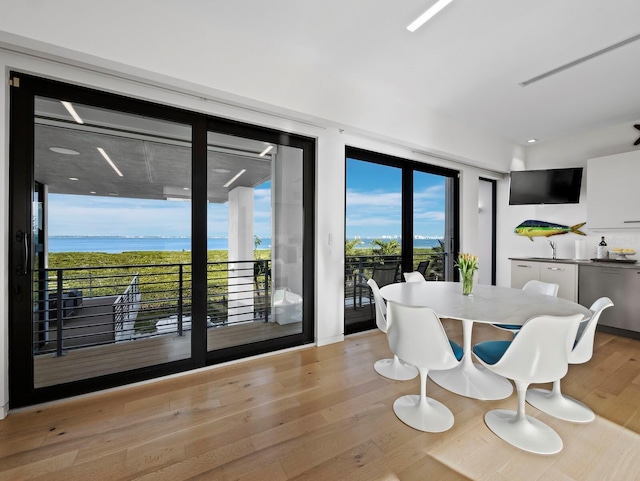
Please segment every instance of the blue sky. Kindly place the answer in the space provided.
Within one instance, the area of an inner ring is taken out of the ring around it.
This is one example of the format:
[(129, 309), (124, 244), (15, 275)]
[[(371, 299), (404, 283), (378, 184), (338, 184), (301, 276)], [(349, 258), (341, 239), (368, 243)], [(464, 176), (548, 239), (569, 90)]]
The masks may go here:
[[(377, 238), (401, 235), (401, 169), (352, 159), (347, 159), (346, 236), (349, 240), (356, 237), (368, 237)], [(445, 177), (417, 172), (414, 175), (414, 235), (444, 237), (445, 195)]]
[[(129, 199), (106, 197), (49, 194), (49, 236), (71, 235), (154, 236), (189, 236), (191, 232), (191, 203), (161, 200)], [(346, 237), (376, 238), (401, 236), (401, 169), (356, 160), (347, 159)], [(418, 172), (414, 175), (414, 235), (444, 237), (444, 219), (445, 177)], [(271, 236), (271, 183), (267, 182), (254, 190), (254, 232), (263, 239)], [(208, 219), (207, 232), (209, 237), (226, 237), (228, 226), (228, 204), (208, 204)]]
[[(191, 203), (171, 201), (54, 194), (49, 194), (49, 236), (74, 235), (113, 236), (191, 236)], [(271, 234), (271, 198), (270, 181), (254, 189), (254, 233), (262, 238), (268, 238)], [(228, 228), (228, 204), (208, 204), (207, 231), (209, 237), (226, 237)]]

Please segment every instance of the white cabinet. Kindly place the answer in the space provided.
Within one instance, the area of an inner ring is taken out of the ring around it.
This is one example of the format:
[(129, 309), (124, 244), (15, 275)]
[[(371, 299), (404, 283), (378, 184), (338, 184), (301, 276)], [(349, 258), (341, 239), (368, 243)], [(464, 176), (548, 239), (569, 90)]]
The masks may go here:
[(587, 228), (594, 229), (640, 228), (640, 189), (638, 189), (638, 179), (640, 179), (640, 150), (590, 159), (587, 162)]
[(540, 265), (540, 280), (544, 282), (554, 283), (559, 285), (558, 297), (572, 301), (577, 303), (578, 295), (578, 265), (574, 264), (566, 264), (554, 262), (542, 262)]
[(511, 287), (514, 288), (521, 289), (528, 281), (533, 279), (540, 280), (540, 262), (520, 260), (511, 260)]
[(578, 265), (574, 264), (567, 264), (559, 262), (545, 262), (513, 259), (511, 262), (511, 288), (521, 288), (530, 280), (539, 280), (545, 282), (554, 283), (559, 285), (558, 297), (572, 301), (577, 303), (578, 295)]

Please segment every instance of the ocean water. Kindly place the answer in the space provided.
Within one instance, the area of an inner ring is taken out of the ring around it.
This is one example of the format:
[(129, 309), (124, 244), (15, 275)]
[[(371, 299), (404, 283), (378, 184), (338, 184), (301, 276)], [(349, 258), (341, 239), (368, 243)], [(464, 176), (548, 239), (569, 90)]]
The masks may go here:
[[(191, 239), (182, 237), (134, 237), (112, 236), (50, 236), (48, 249), (50, 253), (65, 252), (89, 252), (118, 253), (132, 251), (191, 251)], [(228, 250), (228, 239), (223, 237), (212, 237), (207, 240), (207, 250)], [(430, 248), (438, 245), (438, 239), (414, 239), (414, 248)], [(271, 238), (261, 238), (262, 242), (258, 248), (262, 250), (271, 248)], [(356, 248), (370, 248), (370, 244), (373, 238), (361, 238), (362, 243)]]
[[(430, 248), (435, 247), (439, 245), (438, 239), (426, 238), (422, 238), (418, 239), (413, 239), (413, 248)], [(357, 249), (359, 248), (364, 249), (371, 249), (371, 242), (377, 238), (364, 237), (360, 238), (361, 243), (354, 247)], [(385, 241), (394, 240), (385, 238), (381, 240)], [(402, 245), (401, 239), (395, 239), (398, 240), (399, 244)]]
[[(87, 252), (118, 253), (132, 251), (191, 251), (191, 239), (182, 237), (132, 237), (110, 236), (50, 236), (48, 248), (50, 253), (63, 252)], [(228, 250), (228, 238), (213, 237), (207, 240), (207, 250)], [(262, 242), (257, 249), (271, 249), (271, 238), (261, 238)]]

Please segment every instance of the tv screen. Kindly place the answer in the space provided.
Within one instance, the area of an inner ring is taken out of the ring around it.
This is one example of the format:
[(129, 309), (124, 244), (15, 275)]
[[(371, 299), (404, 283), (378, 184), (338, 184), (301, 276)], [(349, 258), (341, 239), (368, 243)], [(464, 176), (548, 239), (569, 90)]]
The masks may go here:
[(538, 204), (556, 204), (579, 203), (582, 175), (582, 168), (564, 168), (559, 169), (513, 171), (510, 175), (510, 186), (509, 205)]

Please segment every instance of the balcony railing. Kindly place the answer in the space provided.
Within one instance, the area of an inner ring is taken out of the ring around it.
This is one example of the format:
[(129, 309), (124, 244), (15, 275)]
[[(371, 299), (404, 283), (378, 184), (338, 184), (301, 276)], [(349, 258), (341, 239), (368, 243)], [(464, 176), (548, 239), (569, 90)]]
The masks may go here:
[[(34, 283), (34, 315), (33, 344), (35, 353), (54, 353), (60, 357), (66, 350), (134, 340), (139, 338), (172, 334), (180, 336), (191, 329), (191, 303), (192, 299), (191, 266), (187, 264), (160, 264), (99, 267), (82, 267), (38, 270)], [(268, 321), (271, 305), (270, 260), (248, 260), (236, 262), (213, 262), (207, 264), (207, 328), (254, 321)]]
[[(361, 255), (345, 256), (345, 278), (347, 283), (353, 278), (354, 274), (360, 274), (368, 278), (370, 276), (374, 266), (379, 265), (400, 264), (402, 259), (400, 255), (390, 255), (365, 254)], [(413, 262), (413, 270), (417, 270), (421, 263), (425, 261), (424, 275), (426, 280), (443, 280), (446, 253), (438, 251), (434, 252), (414, 255)], [(401, 280), (399, 276), (397, 281)]]
[[(381, 255), (373, 253), (364, 253), (360, 255), (345, 256), (345, 323), (352, 323), (374, 318), (374, 312), (369, 303), (373, 301), (366, 293), (367, 285), (363, 282), (371, 276), (375, 266), (390, 265), (396, 264), (400, 267), (402, 259), (401, 255)], [(414, 254), (413, 263), (413, 270), (422, 272), (426, 280), (433, 281), (441, 281), (445, 279), (445, 260), (447, 254), (439, 250), (433, 250)], [(401, 282), (402, 271), (399, 267), (395, 282)], [(366, 309), (356, 309), (362, 306)]]

